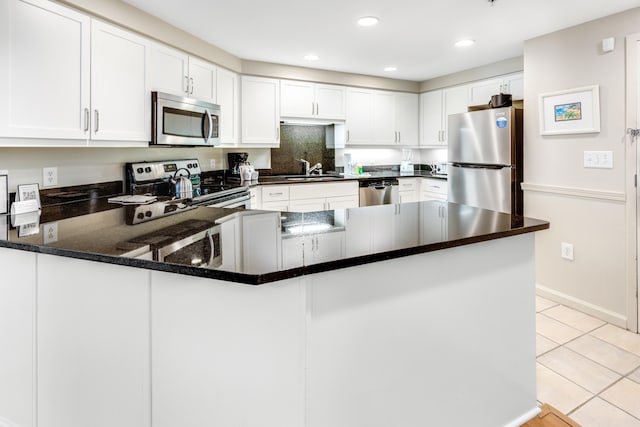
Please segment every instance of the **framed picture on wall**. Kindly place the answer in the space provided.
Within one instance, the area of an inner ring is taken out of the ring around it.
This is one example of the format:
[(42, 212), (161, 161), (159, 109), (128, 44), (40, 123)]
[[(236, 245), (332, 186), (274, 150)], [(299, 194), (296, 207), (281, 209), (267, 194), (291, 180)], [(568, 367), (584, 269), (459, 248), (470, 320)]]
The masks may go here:
[(593, 133), (600, 132), (599, 85), (589, 86), (554, 92), (539, 94), (540, 135), (551, 135)]

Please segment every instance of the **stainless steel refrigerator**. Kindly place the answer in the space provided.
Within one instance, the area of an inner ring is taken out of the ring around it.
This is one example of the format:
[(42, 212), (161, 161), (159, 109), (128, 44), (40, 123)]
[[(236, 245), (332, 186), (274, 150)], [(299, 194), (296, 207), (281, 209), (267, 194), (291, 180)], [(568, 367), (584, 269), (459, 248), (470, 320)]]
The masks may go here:
[(523, 175), (523, 110), (519, 108), (507, 107), (448, 115), (448, 201), (508, 213), (523, 215), (523, 198), (521, 186)]

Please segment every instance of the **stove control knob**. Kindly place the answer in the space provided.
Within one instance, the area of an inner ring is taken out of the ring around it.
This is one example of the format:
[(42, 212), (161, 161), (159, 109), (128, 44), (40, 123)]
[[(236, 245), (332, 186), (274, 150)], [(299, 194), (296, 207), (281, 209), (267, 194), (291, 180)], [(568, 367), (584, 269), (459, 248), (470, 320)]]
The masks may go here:
[(149, 210), (145, 212), (145, 216), (147, 217), (151, 217), (152, 216), (152, 212)]
[(194, 169), (198, 167), (198, 164), (197, 163), (193, 163), (192, 167), (194, 168)]
[(137, 215), (137, 219), (141, 220), (144, 219), (144, 214), (141, 212), (140, 211)]
[(136, 169), (136, 171), (139, 175), (140, 174), (144, 172), (144, 169), (141, 167), (140, 167)]
[(151, 167), (146, 167), (145, 170), (146, 173), (150, 173), (152, 171)]

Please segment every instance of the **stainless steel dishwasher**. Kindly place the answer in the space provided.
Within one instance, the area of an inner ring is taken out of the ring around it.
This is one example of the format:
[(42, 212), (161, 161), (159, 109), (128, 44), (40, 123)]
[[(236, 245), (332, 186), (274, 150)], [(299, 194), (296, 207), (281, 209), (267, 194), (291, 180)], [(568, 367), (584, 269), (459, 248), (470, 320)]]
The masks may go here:
[(383, 178), (385, 179), (361, 180), (359, 182), (359, 206), (369, 206), (387, 204), (393, 204), (398, 203), (399, 199), (398, 188), (398, 180), (394, 178)]

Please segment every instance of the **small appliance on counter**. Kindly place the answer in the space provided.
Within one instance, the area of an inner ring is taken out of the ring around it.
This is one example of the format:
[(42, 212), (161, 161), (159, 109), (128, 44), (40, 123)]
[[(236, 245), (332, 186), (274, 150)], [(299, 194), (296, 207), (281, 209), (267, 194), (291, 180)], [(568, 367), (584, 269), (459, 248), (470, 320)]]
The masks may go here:
[(233, 153), (227, 153), (228, 161), (228, 171), (227, 176), (242, 181), (254, 181), (258, 179), (259, 173), (248, 161), (249, 154), (246, 152), (237, 152)]
[(412, 160), (413, 156), (412, 150), (410, 149), (404, 149), (402, 150), (403, 154), (403, 159), (400, 165), (400, 172), (403, 173), (413, 173), (414, 171), (414, 165)]

